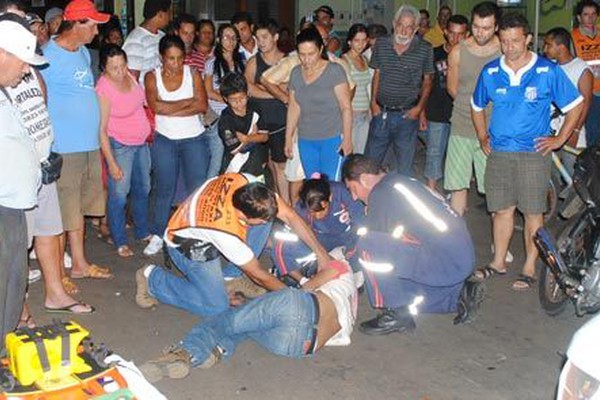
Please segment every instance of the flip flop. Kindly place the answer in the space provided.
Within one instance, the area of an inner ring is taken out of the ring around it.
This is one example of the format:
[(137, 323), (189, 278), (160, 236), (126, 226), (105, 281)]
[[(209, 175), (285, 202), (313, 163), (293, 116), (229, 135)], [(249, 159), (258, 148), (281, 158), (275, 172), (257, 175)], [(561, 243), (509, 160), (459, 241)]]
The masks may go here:
[(489, 264), (483, 267), (479, 268), (478, 268), (473, 272), (472, 276), (474, 280), (479, 281), (483, 281), (495, 275), (500, 275), (500, 276), (508, 274), (506, 270), (502, 271), (496, 269), (492, 267)]
[(84, 275), (80, 276), (75, 276), (71, 272), (71, 279), (101, 279), (105, 280), (108, 279), (112, 279), (114, 276), (109, 269), (104, 267), (100, 267), (92, 263), (89, 268), (85, 271)]
[[(57, 308), (49, 307), (45, 306), (44, 308), (46, 312), (50, 313), (65, 314), (84, 315), (91, 314), (95, 312), (95, 308), (87, 304), (80, 302), (76, 302), (69, 305), (63, 307)], [(90, 311), (79, 312), (73, 311), (75, 306), (88, 306)]]
[(534, 285), (537, 281), (535, 278), (523, 274), (519, 274), (517, 279), (512, 283), (511, 288), (516, 291), (526, 291), (532, 289)]

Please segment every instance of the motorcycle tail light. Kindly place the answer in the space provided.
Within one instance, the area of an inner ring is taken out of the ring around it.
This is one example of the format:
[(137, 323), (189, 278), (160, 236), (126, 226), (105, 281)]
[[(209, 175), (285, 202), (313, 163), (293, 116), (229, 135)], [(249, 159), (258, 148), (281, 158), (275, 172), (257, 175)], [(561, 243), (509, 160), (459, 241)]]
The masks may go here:
[(600, 400), (600, 381), (594, 377), (579, 369), (574, 363), (569, 360), (565, 365), (561, 373), (557, 395), (557, 400)]

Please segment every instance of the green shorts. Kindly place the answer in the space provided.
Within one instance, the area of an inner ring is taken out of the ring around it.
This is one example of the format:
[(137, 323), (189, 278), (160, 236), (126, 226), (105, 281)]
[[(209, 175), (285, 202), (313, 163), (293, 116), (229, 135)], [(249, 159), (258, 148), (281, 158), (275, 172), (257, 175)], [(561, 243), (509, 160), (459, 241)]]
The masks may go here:
[(481, 148), (479, 141), (475, 138), (470, 138), (451, 134), (448, 145), (446, 157), (444, 184), (444, 189), (451, 191), (455, 191), (469, 189), (474, 169), (477, 182), (477, 190), (481, 193), (485, 193), (484, 178), (487, 159)]

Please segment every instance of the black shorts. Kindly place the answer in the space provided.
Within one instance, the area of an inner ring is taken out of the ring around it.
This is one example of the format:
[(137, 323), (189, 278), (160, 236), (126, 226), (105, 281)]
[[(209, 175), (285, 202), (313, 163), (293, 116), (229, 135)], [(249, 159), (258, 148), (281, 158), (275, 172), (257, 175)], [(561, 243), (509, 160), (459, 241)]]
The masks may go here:
[(287, 161), (284, 150), (285, 144), (285, 129), (280, 132), (276, 133), (269, 136), (269, 141), (268, 141), (270, 152), (270, 157), (272, 161), (278, 163), (282, 163)]

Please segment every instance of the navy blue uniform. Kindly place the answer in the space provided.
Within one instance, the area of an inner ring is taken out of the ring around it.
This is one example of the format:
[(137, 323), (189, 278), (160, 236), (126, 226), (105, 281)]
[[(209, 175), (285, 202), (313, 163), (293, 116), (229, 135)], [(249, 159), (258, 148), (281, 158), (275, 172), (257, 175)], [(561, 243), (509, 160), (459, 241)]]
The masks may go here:
[(369, 203), (365, 224), (368, 232), (360, 237), (357, 245), (359, 258), (365, 275), (370, 303), (374, 308), (399, 308), (411, 304), (417, 296), (424, 296), (424, 301), (419, 308), (420, 312), (443, 313), (455, 311), (458, 298), (465, 279), (471, 274), (475, 265), (475, 258), (473, 242), (462, 217), (458, 216), (444, 199), (417, 180), (398, 174), (388, 174), (373, 189), (369, 197)]
[[(311, 217), (307, 209), (298, 204), (294, 208), (300, 216), (311, 228), (319, 241), (328, 252), (337, 247), (345, 246), (347, 259), (353, 264), (352, 256), (356, 253), (355, 248), (357, 240), (356, 230), (362, 223), (365, 214), (364, 207), (361, 202), (353, 200), (345, 186), (339, 182), (330, 182), (332, 198), (327, 216), (321, 220), (317, 220)], [(276, 238), (274, 247), (272, 251), (272, 258), (280, 276), (286, 275), (290, 272), (301, 267), (303, 263), (299, 260), (311, 255), (313, 251), (301, 241), (287, 241)]]

